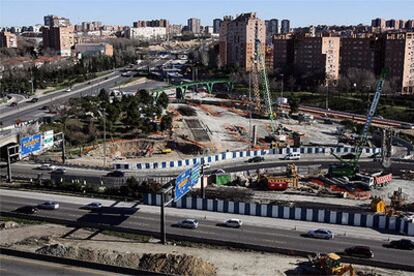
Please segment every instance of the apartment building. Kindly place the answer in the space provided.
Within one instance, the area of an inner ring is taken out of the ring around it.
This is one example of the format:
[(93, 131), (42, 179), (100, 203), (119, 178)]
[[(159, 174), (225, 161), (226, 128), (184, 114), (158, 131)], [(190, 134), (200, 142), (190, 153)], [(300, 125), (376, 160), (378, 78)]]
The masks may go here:
[(147, 27), (159, 27), (168, 28), (169, 24), (168, 20), (164, 19), (159, 19), (155, 20), (148, 20), (150, 21), (139, 20), (135, 22), (133, 22), (133, 26), (134, 28)]
[(389, 70), (388, 78), (393, 81), (395, 81), (400, 88), (401, 94), (414, 94), (414, 32), (401, 32), (399, 33), (388, 33), (383, 35), (384, 42), (383, 46), (384, 56), (384, 67)]
[(75, 46), (75, 50), (76, 54), (81, 55), (81, 57), (90, 56), (98, 56), (102, 55), (107, 56), (113, 56), (113, 47), (111, 44), (107, 43), (83, 43), (81, 44), (76, 44)]
[(157, 39), (165, 39), (167, 35), (167, 28), (163, 27), (140, 27), (136, 28), (129, 28), (126, 32), (126, 34), (127, 38), (132, 39), (148, 40)]
[(69, 26), (71, 25), (69, 19), (67, 18), (54, 15), (46, 15), (48, 16), (44, 16), (44, 25), (48, 27), (54, 27), (65, 26)]
[(198, 34), (201, 32), (201, 24), (200, 19), (194, 18), (190, 18), (187, 23), (188, 29), (188, 31), (193, 33)]
[(278, 73), (287, 72), (288, 68), (293, 66), (294, 60), (294, 38), (293, 34), (281, 34), (279, 35), (273, 36), (273, 64), (274, 72)]
[(234, 66), (241, 68), (246, 71), (251, 71), (253, 67), (253, 63), (255, 56), (255, 45), (256, 37), (260, 42), (261, 53), (265, 54), (265, 45), (266, 33), (264, 21), (257, 18), (255, 13), (246, 13), (240, 15), (233, 20), (225, 18), (222, 23), (219, 42), (220, 44), (220, 64)]
[(286, 19), (283, 19), (281, 22), (281, 28), (280, 32), (283, 34), (289, 33), (290, 31), (290, 21)]
[(339, 69), (340, 47), (340, 37), (302, 37), (295, 40), (294, 45), (294, 67), (303, 71), (308, 71), (317, 74), (325, 75), (325, 80), (320, 81), (335, 81), (339, 79)]
[(222, 23), (222, 19), (216, 18), (218, 19), (214, 19), (213, 22), (213, 32), (217, 34), (221, 33), (220, 32), (220, 28)]
[(61, 26), (59, 27), (44, 27), (42, 31), (43, 41), (43, 46), (46, 50), (48, 48), (56, 51), (58, 55), (65, 56), (71, 56), (71, 47), (75, 44), (74, 31), (73, 26)]
[(351, 37), (341, 38), (340, 57), (340, 73), (342, 74), (346, 73), (349, 69), (353, 68), (357, 68), (365, 70), (372, 72), (377, 75), (381, 72), (381, 53), (382, 48), (381, 41), (377, 36), (372, 36), (370, 37)]
[(17, 38), (16, 34), (10, 33), (12, 32), (3, 31), (1, 32), (0, 33), (0, 47), (3, 48), (17, 48)]

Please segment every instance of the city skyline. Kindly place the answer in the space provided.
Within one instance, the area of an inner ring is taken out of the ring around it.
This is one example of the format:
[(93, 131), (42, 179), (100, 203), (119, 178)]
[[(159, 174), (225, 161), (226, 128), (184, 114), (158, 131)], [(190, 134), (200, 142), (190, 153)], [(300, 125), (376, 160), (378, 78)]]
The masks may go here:
[[(308, 1), (299, 0), (291, 1), (273, 1), (265, 0), (250, 2), (240, 0), (216, 1), (197, 1), (183, 0), (179, 1), (163, 0), (147, 1), (149, 0), (135, 1), (124, 0), (118, 1), (101, 1), (93, 0), (83, 1), (79, 0), (67, 1), (33, 0), (35, 1), (19, 0), (15, 1), (4, 0), (0, 1), (0, 26), (24, 26), (42, 24), (44, 15), (53, 14), (69, 18), (74, 25), (83, 21), (100, 21), (106, 24), (126, 25), (131, 26), (133, 21), (164, 18), (175, 24), (186, 25), (187, 19), (191, 17), (200, 18), (202, 25), (212, 25), (213, 18), (221, 18), (225, 15), (235, 15), (247, 12), (256, 12), (259, 18), (264, 19), (278, 18), (291, 20), (292, 27), (302, 27), (312, 25), (345, 25), (370, 24), (370, 20), (376, 17), (402, 19), (411, 19), (410, 11), (414, 10), (414, 2), (407, 0), (392, 1), (388, 0), (367, 0), (363, 1), (349, 0), (327, 1), (328, 0)], [(23, 16), (16, 16), (12, 11), (19, 11)], [(216, 6), (220, 4), (220, 10)]]

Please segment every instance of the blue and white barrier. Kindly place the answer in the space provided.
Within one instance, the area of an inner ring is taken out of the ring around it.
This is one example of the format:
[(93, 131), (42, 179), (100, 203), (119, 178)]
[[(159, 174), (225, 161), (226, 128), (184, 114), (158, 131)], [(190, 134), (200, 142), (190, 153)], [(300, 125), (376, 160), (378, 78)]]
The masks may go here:
[[(386, 216), (378, 214), (343, 212), (312, 208), (290, 207), (277, 205), (253, 203), (237, 202), (214, 199), (205, 199), (189, 196), (185, 196), (177, 202), (172, 202), (172, 207), (181, 208), (203, 210), (216, 212), (278, 218), (326, 223), (346, 225), (361, 227), (365, 227), (414, 236), (414, 223), (408, 221), (402, 218), (391, 216)], [(150, 194), (148, 193), (144, 195), (144, 204), (157, 206), (161, 205), (161, 194)]]
[[(330, 154), (332, 150), (336, 154), (352, 153), (355, 152), (355, 148), (351, 147), (302, 147), (298, 148), (280, 148), (257, 150), (240, 151), (224, 152), (209, 156), (202, 156), (181, 160), (174, 160), (157, 162), (135, 163), (121, 162), (113, 164), (113, 168), (117, 170), (141, 170), (164, 169), (179, 168), (190, 167), (197, 163), (205, 164), (208, 163), (218, 163), (224, 161), (236, 160), (242, 158), (259, 156), (280, 155), (285, 155), (291, 153), (301, 153), (301, 155), (312, 154)], [(381, 152), (381, 148), (364, 148), (362, 153), (365, 154), (370, 155)]]

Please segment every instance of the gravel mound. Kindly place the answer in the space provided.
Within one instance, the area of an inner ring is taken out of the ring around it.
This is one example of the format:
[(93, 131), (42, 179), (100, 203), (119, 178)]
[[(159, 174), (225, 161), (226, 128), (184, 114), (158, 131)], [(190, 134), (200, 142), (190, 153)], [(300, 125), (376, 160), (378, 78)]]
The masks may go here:
[(161, 254), (144, 254), (141, 259), (139, 264), (139, 268), (145, 270), (149, 271), (165, 273), (177, 275), (195, 275), (199, 276), (216, 275), (216, 270), (215, 266), (205, 261), (198, 257), (191, 256), (185, 255)]
[(36, 253), (47, 255), (51, 255), (59, 257), (65, 257), (68, 253), (68, 248), (65, 246), (61, 244), (55, 244), (51, 245), (48, 245), (36, 250)]

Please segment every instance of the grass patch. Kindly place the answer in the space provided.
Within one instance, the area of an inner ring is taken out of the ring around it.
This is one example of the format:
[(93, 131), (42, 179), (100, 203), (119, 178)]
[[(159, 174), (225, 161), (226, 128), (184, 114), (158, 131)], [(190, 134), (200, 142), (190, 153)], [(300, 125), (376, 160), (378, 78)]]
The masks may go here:
[(102, 231), (102, 234), (112, 236), (121, 238), (126, 239), (132, 240), (144, 243), (148, 243), (151, 238), (151, 236), (142, 235), (138, 234), (128, 233), (119, 232), (107, 230)]
[(11, 221), (15, 222), (19, 224), (34, 225), (39, 224), (43, 224), (45, 223), (37, 220), (35, 220), (25, 219), (13, 217), (5, 216), (0, 216), (0, 221), (2, 221), (6, 222)]

